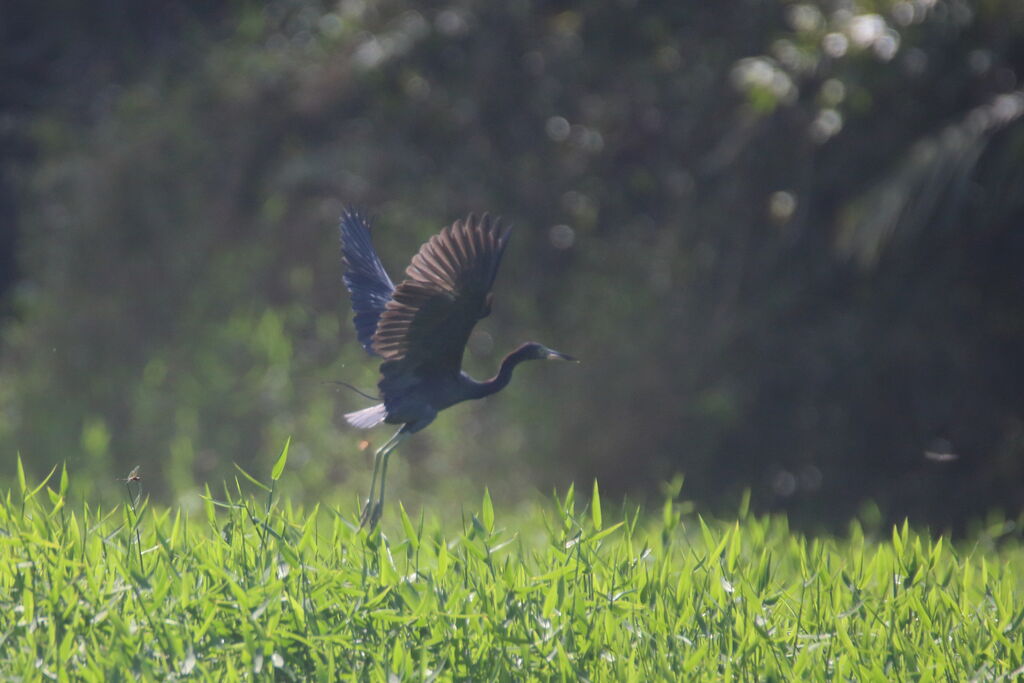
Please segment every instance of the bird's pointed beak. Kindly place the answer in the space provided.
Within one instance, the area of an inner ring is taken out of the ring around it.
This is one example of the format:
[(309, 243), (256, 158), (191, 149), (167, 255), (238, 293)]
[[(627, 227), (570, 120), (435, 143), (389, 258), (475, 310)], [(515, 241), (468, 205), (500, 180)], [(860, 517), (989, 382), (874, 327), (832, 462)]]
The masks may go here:
[(577, 363), (581, 362), (576, 358), (571, 356), (554, 350), (548, 349), (546, 359), (551, 360), (557, 360), (573, 362)]

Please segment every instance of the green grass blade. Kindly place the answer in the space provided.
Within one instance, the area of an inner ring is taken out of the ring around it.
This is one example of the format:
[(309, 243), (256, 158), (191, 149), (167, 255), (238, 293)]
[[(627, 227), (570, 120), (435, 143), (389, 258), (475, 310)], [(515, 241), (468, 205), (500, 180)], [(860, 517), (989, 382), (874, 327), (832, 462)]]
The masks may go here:
[(290, 445), (291, 437), (289, 436), (277, 461), (272, 469), (271, 476), (272, 481), (277, 481), (279, 480), (287, 462)]
[(488, 534), (493, 533), (494, 527), (494, 513), (492, 500), (488, 488), (485, 488), (481, 507), (482, 523)]

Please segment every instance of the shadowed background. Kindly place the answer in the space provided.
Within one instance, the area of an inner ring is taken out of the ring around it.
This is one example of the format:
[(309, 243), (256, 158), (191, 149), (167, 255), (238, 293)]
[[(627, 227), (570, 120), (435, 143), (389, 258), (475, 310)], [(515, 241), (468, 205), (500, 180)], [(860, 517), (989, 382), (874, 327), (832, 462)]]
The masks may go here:
[(945, 0), (539, 3), (342, 1), (84, 3), (7, 2), (0, 11), (0, 471), (10, 476), (17, 451), (36, 473), (63, 461), (100, 495), (138, 464), (149, 492), (166, 500), (192, 500), (205, 483), (215, 488), (239, 466), (265, 473), (290, 434), (293, 493), (311, 499), (365, 487), (370, 449), (389, 434), (355, 432), (340, 417), (366, 402), (324, 380), (344, 380), (372, 390), (377, 368), (356, 343), (339, 263), (336, 225), (343, 206), (358, 205), (370, 215), (384, 263), (396, 280), (423, 239), (470, 211), (499, 213), (516, 226), (496, 285), (494, 311), (471, 339), (465, 367), (484, 378), (517, 342), (533, 338), (584, 359), (580, 368), (523, 368), (502, 395), (449, 411), (404, 447), (392, 466), (395, 495), (436, 500), (443, 489), (489, 485), (505, 500), (598, 476), (607, 495), (658, 496), (660, 483), (683, 471), (687, 495), (712, 508), (731, 505), (748, 486), (759, 509), (784, 509), (806, 525), (837, 523), (856, 513), (957, 525), (994, 507), (1016, 513), (1024, 502), (1024, 97), (1024, 6), (1012, 0)]

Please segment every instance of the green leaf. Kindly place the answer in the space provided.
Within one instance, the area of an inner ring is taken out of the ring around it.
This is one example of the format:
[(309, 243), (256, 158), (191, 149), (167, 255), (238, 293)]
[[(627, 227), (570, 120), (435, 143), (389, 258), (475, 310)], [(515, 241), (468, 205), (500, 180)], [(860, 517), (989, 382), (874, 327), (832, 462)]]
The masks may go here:
[(701, 533), (705, 546), (708, 551), (711, 551), (716, 545), (713, 534), (702, 516), (698, 515), (698, 519), (701, 529)]
[(571, 483), (566, 494), (563, 504), (563, 513), (567, 521), (571, 522), (571, 518), (575, 512), (575, 487), (574, 483)]
[(485, 487), (482, 504), (482, 522), (488, 534), (493, 533), (494, 525), (494, 514), (492, 501), (489, 493), (489, 489)]
[(730, 572), (734, 571), (736, 567), (736, 562), (739, 556), (741, 548), (741, 535), (739, 522), (736, 522), (730, 533), (730, 538), (726, 554), (726, 563)]
[(378, 549), (379, 579), (381, 587), (390, 587), (396, 585), (400, 579), (389, 547), (386, 542), (381, 542)]
[(897, 558), (902, 559), (903, 553), (903, 541), (900, 536), (899, 528), (894, 524), (892, 531), (892, 542)]
[(285, 467), (287, 461), (290, 444), (290, 435), (285, 444), (281, 454), (273, 468), (271, 474), (271, 479), (274, 481), (278, 481)]
[(542, 608), (542, 616), (546, 619), (550, 618), (558, 600), (558, 581), (552, 581), (546, 593)]
[(746, 519), (749, 515), (751, 499), (751, 488), (746, 488), (742, 495), (741, 502), (739, 507), (738, 516), (741, 519)]
[(16, 463), (17, 475), (20, 493), (21, 493), (23, 497), (27, 489), (26, 479), (20, 452), (17, 453)]
[[(36, 486), (33, 490), (24, 497), (24, 499), (26, 502), (30, 500), (36, 496), (44, 487), (51, 478), (56, 471), (56, 465), (54, 465), (48, 475), (44, 478), (40, 484)], [(19, 463), (20, 465), (20, 458)]]
[(467, 540), (471, 540), (476, 538), (478, 534), (485, 537), (488, 533), (487, 529), (477, 515), (473, 514), (470, 519), (471, 523), (471, 527), (466, 535)]
[(621, 521), (601, 531), (588, 539), (591, 544), (613, 533), (625, 525), (625, 521)]
[(204, 484), (204, 495), (200, 497), (204, 500), (204, 506), (208, 523), (216, 530), (217, 526), (216, 513), (213, 499), (208, 484)]
[(270, 488), (258, 480), (246, 471), (239, 465), (237, 463), (233, 463), (236, 469), (251, 483), (255, 485), (264, 491), (270, 493)]
[(408, 539), (414, 550), (419, 549), (419, 539), (416, 533), (416, 531), (401, 501), (399, 501), (399, 506), (403, 528)]
[(438, 544), (436, 577), (440, 579), (444, 577), (447, 573), (450, 565), (450, 560), (446, 542), (441, 538)]
[(593, 487), (593, 491), (591, 503), (591, 512), (594, 528), (599, 532), (602, 528), (602, 513), (598, 481), (595, 477)]

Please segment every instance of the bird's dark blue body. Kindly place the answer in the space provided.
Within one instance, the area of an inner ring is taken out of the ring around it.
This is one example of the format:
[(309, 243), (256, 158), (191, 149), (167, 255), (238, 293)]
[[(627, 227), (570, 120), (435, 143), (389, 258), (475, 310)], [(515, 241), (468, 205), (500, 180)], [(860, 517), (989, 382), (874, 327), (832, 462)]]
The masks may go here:
[(462, 371), (455, 375), (444, 375), (410, 384), (402, 391), (391, 392), (393, 397), (385, 400), (386, 415), (385, 422), (393, 424), (406, 424), (405, 431), (414, 432), (426, 427), (440, 411), (463, 401), (482, 398), (501, 390), (509, 383), (514, 367), (523, 361), (544, 357), (548, 350), (538, 344), (526, 343), (507, 357), (496, 376), (486, 381), (477, 381)]

